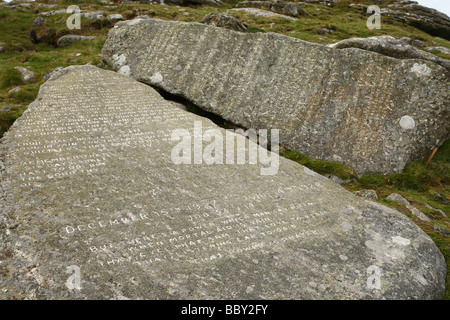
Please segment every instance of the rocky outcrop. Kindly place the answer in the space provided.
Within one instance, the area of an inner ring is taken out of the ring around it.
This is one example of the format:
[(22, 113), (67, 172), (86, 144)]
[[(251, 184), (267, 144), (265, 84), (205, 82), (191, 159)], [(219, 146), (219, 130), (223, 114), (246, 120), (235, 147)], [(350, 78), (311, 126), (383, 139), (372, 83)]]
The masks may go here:
[(243, 22), (229, 14), (225, 13), (208, 13), (200, 22), (208, 25), (212, 25), (217, 27), (221, 27), (232, 30), (244, 32), (247, 28), (247, 27)]
[(122, 73), (186, 98), (198, 106), (244, 128), (278, 128), (282, 130), (280, 140), (282, 145), (316, 158), (344, 163), (361, 173), (378, 172), (386, 173), (401, 172), (408, 162), (426, 157), (434, 148), (449, 138), (449, 72), (438, 64), (420, 59), (401, 60), (354, 48), (338, 50), (273, 33), (242, 33), (195, 23), (170, 22), (153, 19), (120, 22), (109, 32), (102, 54), (105, 61)]
[(419, 5), (416, 3), (406, 2), (404, 3), (400, 2), (388, 6), (389, 8), (381, 8), (381, 14), (389, 16), (398, 21), (409, 24), (434, 36), (441, 37), (450, 41), (450, 18), (445, 14), (433, 9)]
[(334, 44), (329, 45), (329, 47), (337, 49), (352, 48), (356, 48), (376, 52), (388, 56), (400, 59), (421, 59), (430, 61), (438, 64), (450, 71), (450, 60), (443, 59), (435, 55), (416, 48), (411, 45), (415, 40), (405, 37), (396, 39), (396, 38), (389, 36), (374, 36), (376, 37), (364, 38), (354, 38), (346, 39)]
[(247, 7), (256, 8), (262, 8), (283, 14), (294, 17), (297, 17), (303, 15), (308, 15), (306, 11), (297, 3), (291, 2), (280, 1), (274, 0), (276, 1), (244, 1), (237, 4), (235, 8), (249, 8)]

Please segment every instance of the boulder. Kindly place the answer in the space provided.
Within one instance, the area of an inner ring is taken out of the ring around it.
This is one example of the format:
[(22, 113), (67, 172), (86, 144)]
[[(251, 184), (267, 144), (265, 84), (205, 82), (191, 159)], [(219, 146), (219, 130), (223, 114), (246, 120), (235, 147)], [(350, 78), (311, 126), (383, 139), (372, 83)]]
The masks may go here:
[(373, 36), (375, 37), (363, 38), (352, 38), (343, 40), (334, 44), (328, 45), (329, 47), (337, 49), (356, 48), (376, 52), (388, 56), (400, 59), (421, 59), (431, 61), (440, 65), (450, 71), (450, 60), (440, 58), (435, 55), (416, 48), (417, 47), (412, 46), (415, 40), (405, 37), (396, 39), (396, 38), (389, 36)]
[(247, 28), (247, 26), (242, 22), (238, 19), (229, 14), (225, 13), (208, 13), (200, 22), (208, 25), (212, 25), (217, 27), (221, 27), (232, 30), (244, 32)]
[(352, 48), (339, 50), (272, 33), (240, 33), (196, 23), (170, 22), (154, 19), (118, 22), (109, 33), (102, 52), (104, 61), (120, 72), (174, 94), (184, 97), (203, 109), (243, 128), (282, 128), (280, 140), (283, 146), (316, 158), (344, 163), (362, 173), (379, 172), (386, 173), (401, 172), (408, 162), (427, 157), (432, 150), (449, 138), (449, 71), (437, 64), (429, 61), (416, 59), (400, 60), (368, 51)]
[(64, 35), (58, 39), (57, 44), (58, 47), (64, 47), (76, 42), (78, 42), (86, 40), (92, 40), (96, 38), (96, 36), (89, 36), (71, 35)]
[(445, 14), (431, 8), (425, 7), (413, 2), (399, 2), (387, 6), (390, 8), (382, 8), (381, 11), (382, 16), (385, 15), (389, 16), (393, 19), (409, 24), (434, 36), (441, 37), (450, 41), (450, 18)]
[[(163, 99), (154, 89), (131, 78), (91, 66), (76, 66), (57, 72), (41, 87), (38, 98), (5, 134), (0, 143), (0, 241), (2, 245), (0, 299), (33, 299), (46, 300), (75, 299), (104, 300), (115, 299), (190, 300), (211, 299), (250, 300), (274, 298), (281, 299), (438, 299), (444, 295), (446, 272), (445, 260), (432, 240), (403, 214), (370, 201), (359, 198), (331, 181), (292, 161), (281, 158), (251, 140), (220, 128), (207, 119), (182, 110)], [(233, 164), (236, 157), (225, 151), (211, 163), (204, 162), (213, 154), (220, 154), (220, 143), (211, 149), (211, 136), (243, 141), (227, 150), (263, 155), (271, 160)], [(196, 163), (178, 162), (179, 146), (187, 147), (194, 140), (193, 156)], [(275, 163), (279, 164), (271, 175), (261, 173)]]

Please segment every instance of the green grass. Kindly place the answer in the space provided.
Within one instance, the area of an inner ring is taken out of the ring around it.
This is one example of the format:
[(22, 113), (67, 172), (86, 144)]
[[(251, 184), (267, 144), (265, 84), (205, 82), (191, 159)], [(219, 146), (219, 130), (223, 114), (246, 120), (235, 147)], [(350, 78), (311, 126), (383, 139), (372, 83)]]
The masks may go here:
[(352, 169), (345, 165), (336, 162), (319, 160), (311, 158), (299, 152), (292, 150), (285, 150), (280, 151), (280, 155), (286, 158), (294, 161), (305, 166), (314, 171), (323, 175), (333, 175), (338, 177), (343, 180), (354, 179), (357, 177), (356, 172)]
[(20, 71), (11, 67), (9, 67), (2, 70), (0, 76), (0, 88), (3, 89), (9, 89), (12, 87), (22, 85), (23, 83), (22, 77)]

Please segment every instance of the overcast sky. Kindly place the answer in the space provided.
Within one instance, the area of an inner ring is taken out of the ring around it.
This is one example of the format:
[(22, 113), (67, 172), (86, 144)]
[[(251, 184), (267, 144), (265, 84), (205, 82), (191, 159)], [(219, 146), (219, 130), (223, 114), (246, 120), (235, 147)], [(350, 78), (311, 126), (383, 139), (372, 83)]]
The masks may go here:
[(413, 0), (416, 1), (421, 5), (428, 7), (433, 8), (450, 16), (450, 0)]

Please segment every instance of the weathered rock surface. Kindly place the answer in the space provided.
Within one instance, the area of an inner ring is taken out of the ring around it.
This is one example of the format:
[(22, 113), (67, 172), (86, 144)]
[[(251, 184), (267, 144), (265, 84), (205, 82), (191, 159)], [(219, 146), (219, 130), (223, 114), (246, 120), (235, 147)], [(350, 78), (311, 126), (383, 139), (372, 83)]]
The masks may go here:
[(306, 11), (302, 9), (298, 3), (290, 2), (280, 1), (274, 0), (276, 1), (244, 1), (237, 4), (235, 8), (244, 8), (248, 7), (257, 8), (264, 8), (276, 12), (294, 17), (297, 17), (303, 15), (308, 15)]
[[(396, 211), (359, 198), (327, 179), (289, 160), (281, 159), (276, 175), (261, 175), (262, 164), (174, 164), (170, 157), (179, 141), (174, 138), (174, 130), (186, 130), (188, 135), (207, 134), (207, 129), (225, 136), (225, 131), (208, 120), (184, 111), (161, 98), (155, 90), (128, 77), (89, 66), (77, 66), (55, 73), (41, 88), (38, 98), (6, 134), (0, 143), (0, 251), (1, 255), (0, 299), (266, 299), (434, 299), (443, 296), (446, 271), (445, 260), (431, 239), (406, 217)], [(246, 140), (246, 151), (259, 146)]]
[(401, 59), (421, 59), (431, 61), (444, 67), (450, 71), (450, 60), (443, 59), (433, 54), (418, 49), (411, 45), (414, 40), (405, 37), (396, 39), (396, 38), (389, 36), (373, 36), (375, 37), (363, 38), (351, 38), (343, 40), (334, 44), (328, 45), (329, 47), (338, 49), (349, 48), (356, 48), (376, 52), (388, 56)]
[(212, 25), (217, 27), (221, 27), (232, 30), (244, 32), (247, 28), (247, 27), (243, 22), (231, 15), (226, 13), (208, 13), (200, 22), (208, 25)]
[(367, 190), (360, 190), (355, 192), (355, 194), (361, 197), (367, 198), (373, 200), (378, 200), (378, 196), (375, 190), (369, 189), (365, 189)]
[(362, 173), (373, 172), (389, 173), (402, 171), (407, 162), (425, 157), (435, 147), (449, 138), (449, 73), (445, 68), (426, 60), (401, 60), (354, 48), (338, 50), (273, 33), (245, 34), (195, 23), (168, 22), (154, 19), (120, 22), (109, 33), (102, 54), (105, 61), (122, 73), (186, 98), (198, 106), (244, 128), (282, 128), (280, 140), (282, 145), (316, 158), (342, 162)]
[(86, 40), (92, 40), (96, 38), (96, 36), (90, 36), (72, 35), (64, 35), (58, 39), (57, 44), (58, 47), (64, 47), (76, 42), (78, 42)]

